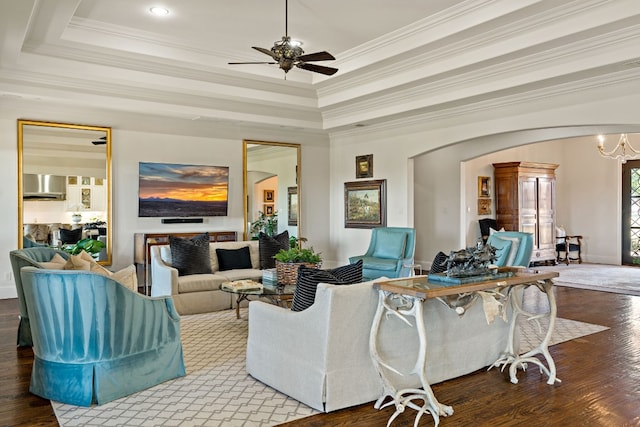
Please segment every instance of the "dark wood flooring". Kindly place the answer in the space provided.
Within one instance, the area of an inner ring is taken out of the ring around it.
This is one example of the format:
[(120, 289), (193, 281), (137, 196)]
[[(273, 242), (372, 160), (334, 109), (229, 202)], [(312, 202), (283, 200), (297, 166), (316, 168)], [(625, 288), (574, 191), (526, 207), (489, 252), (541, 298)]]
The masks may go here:
[[(556, 292), (560, 317), (608, 326), (609, 330), (550, 347), (558, 368), (558, 376), (563, 382), (554, 386), (547, 385), (545, 377), (534, 366), (519, 375), (519, 384), (510, 384), (507, 373), (494, 370), (487, 372), (483, 370), (433, 386), (434, 393), (440, 401), (453, 406), (455, 412), (451, 417), (441, 418), (440, 427), (463, 426), (616, 426), (640, 426), (640, 297), (559, 287)], [(30, 394), (28, 388), (33, 356), (31, 350), (16, 348), (15, 343), (17, 327), (17, 300), (0, 300), (0, 426), (58, 426), (50, 402)], [(307, 427), (330, 426), (368, 427), (385, 426), (394, 409), (375, 410), (371, 403), (327, 414), (321, 414), (285, 424), (288, 427)], [(392, 427), (413, 426), (415, 411), (408, 410), (393, 422)], [(434, 426), (430, 415), (424, 414), (419, 426)], [(545, 298), (529, 298), (529, 310), (537, 304), (544, 304)]]

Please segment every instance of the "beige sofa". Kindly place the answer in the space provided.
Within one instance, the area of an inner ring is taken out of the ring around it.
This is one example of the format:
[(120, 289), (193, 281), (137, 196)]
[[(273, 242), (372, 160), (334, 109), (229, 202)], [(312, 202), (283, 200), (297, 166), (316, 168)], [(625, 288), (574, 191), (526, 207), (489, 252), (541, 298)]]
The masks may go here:
[[(156, 245), (151, 247), (151, 296), (162, 296), (169, 295), (173, 296), (176, 309), (182, 315), (216, 311), (233, 308), (235, 301), (234, 295), (221, 290), (220, 285), (224, 282), (245, 279), (257, 280), (262, 278), (262, 272), (259, 268), (259, 244), (258, 240), (248, 241), (216, 242), (210, 244), (211, 274), (198, 274), (183, 276), (179, 276), (176, 268), (171, 267), (171, 253), (169, 245)], [(252, 269), (243, 269), (223, 271), (219, 271), (219, 267), (216, 249), (237, 249), (245, 246), (249, 247)]]
[[(369, 335), (378, 300), (377, 291), (373, 289), (373, 281), (352, 285), (318, 284), (314, 305), (303, 311), (296, 312), (260, 301), (252, 301), (249, 305), (249, 331), (246, 355), (246, 371), (256, 379), (285, 394), (315, 409), (326, 412), (374, 401), (382, 395), (383, 387), (380, 377), (372, 363), (369, 350)], [(427, 377), (431, 384), (464, 375), (492, 364), (506, 348), (509, 324), (498, 317), (489, 325), (486, 320), (482, 302), (477, 300), (462, 317), (438, 300), (428, 300), (424, 308), (428, 344), (427, 359)], [(378, 351), (393, 367), (401, 367), (402, 372), (410, 372), (415, 363), (418, 341), (415, 328), (410, 328), (394, 316), (383, 321), (379, 337)], [(405, 387), (419, 387), (419, 379), (414, 375), (402, 377), (393, 374), (393, 383)], [(499, 370), (493, 370), (486, 375), (501, 375)], [(510, 384), (505, 381), (505, 390)]]

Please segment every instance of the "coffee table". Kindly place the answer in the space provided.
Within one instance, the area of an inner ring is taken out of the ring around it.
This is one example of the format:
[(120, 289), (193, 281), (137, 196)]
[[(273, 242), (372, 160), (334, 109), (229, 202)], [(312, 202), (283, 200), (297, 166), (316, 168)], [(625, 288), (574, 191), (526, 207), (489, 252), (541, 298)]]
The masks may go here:
[(287, 308), (292, 300), (295, 289), (295, 285), (262, 285), (256, 281), (255, 284), (263, 286), (259, 289), (235, 289), (220, 287), (223, 291), (237, 295), (236, 304), (236, 315), (237, 319), (240, 319), (240, 303), (243, 301), (249, 301), (249, 296), (254, 296), (260, 298), (265, 298), (274, 304)]

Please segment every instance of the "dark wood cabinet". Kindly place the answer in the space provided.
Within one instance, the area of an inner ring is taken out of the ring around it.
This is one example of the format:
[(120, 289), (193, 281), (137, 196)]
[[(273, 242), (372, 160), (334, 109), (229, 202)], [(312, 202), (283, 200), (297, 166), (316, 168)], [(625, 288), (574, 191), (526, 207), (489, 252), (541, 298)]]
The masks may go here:
[[(144, 287), (143, 293), (150, 296), (150, 286), (151, 282), (150, 273), (150, 250), (151, 246), (161, 244), (168, 244), (170, 235), (185, 238), (191, 238), (205, 232), (203, 231), (198, 232), (176, 233), (134, 233), (134, 262), (137, 272), (139, 285)], [(237, 241), (237, 233), (234, 231), (208, 231), (210, 242)]]
[(559, 165), (555, 164), (524, 162), (508, 162), (504, 163), (493, 163), (494, 171), (496, 219), (498, 225), (508, 231), (518, 231), (530, 233), (534, 236), (534, 247), (531, 262), (555, 262), (556, 257), (555, 244), (555, 171)]

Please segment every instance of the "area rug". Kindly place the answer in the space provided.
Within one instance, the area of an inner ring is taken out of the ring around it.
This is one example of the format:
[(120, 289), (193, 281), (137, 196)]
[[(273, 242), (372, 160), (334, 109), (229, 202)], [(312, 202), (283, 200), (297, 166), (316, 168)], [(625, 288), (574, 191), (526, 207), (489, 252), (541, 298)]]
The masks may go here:
[(555, 266), (539, 267), (534, 268), (546, 271), (555, 271), (561, 275), (553, 281), (557, 284), (555, 285), (584, 289), (640, 296), (640, 267), (597, 264), (560, 264)]
[[(237, 320), (233, 310), (204, 314), (181, 316), (181, 329), (187, 376), (167, 382), (127, 397), (100, 406), (80, 407), (55, 402), (51, 402), (60, 425), (64, 427), (77, 426), (195, 426), (253, 427), (272, 426), (319, 413), (315, 410), (268, 387), (247, 375), (245, 369), (245, 354), (248, 324), (246, 320), (247, 309), (241, 309), (243, 319)], [(554, 344), (597, 332), (608, 328), (565, 319), (557, 319), (553, 340)], [(540, 330), (534, 322), (524, 322), (521, 326), (523, 334), (522, 352), (536, 344), (535, 339)]]

